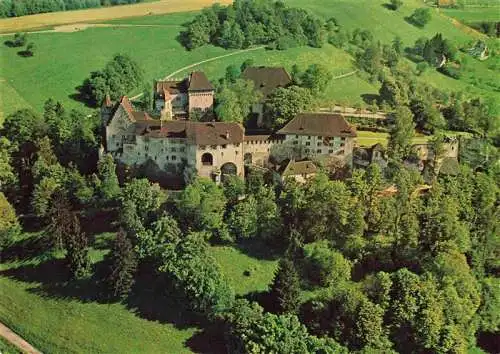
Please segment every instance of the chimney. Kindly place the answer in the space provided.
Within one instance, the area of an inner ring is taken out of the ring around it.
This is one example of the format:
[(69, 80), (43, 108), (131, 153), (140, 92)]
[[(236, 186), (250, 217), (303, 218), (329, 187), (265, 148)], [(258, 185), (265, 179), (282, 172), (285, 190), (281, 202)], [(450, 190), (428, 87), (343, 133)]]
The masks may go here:
[(229, 132), (230, 131), (226, 130), (225, 138), (228, 140), (230, 136)]

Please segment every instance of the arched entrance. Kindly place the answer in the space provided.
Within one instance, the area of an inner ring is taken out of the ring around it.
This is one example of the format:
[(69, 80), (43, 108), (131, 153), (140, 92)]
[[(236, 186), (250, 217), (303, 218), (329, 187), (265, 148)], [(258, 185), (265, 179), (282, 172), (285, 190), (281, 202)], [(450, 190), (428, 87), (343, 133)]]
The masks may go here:
[(236, 175), (237, 175), (237, 167), (234, 163), (230, 162), (229, 162), (222, 165), (220, 171), (221, 169), (221, 180), (224, 181), (225, 176)]
[(213, 164), (213, 158), (212, 154), (208, 153), (204, 153), (201, 158), (202, 165), (207, 166), (212, 166)]

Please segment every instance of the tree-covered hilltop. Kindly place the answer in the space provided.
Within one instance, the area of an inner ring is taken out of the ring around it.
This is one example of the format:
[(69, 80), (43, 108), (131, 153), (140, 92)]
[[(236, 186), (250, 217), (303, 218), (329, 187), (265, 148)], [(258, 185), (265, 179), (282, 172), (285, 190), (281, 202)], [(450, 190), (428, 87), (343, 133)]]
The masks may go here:
[(16, 17), (41, 13), (82, 9), (91, 8), (95, 8), (103, 6), (112, 6), (117, 5), (138, 3), (144, 0), (3, 0), (0, 4), (0, 17)]
[(284, 2), (245, 0), (237, 0), (232, 5), (226, 6), (214, 5), (210, 8), (206, 8), (189, 23), (185, 31), (181, 33), (181, 39), (186, 48), (193, 49), (209, 43), (226, 48), (244, 48), (254, 45), (267, 45), (274, 48), (283, 49), (299, 46), (308, 45), (314, 47), (322, 47), (328, 27), (324, 20), (302, 9), (289, 7)]

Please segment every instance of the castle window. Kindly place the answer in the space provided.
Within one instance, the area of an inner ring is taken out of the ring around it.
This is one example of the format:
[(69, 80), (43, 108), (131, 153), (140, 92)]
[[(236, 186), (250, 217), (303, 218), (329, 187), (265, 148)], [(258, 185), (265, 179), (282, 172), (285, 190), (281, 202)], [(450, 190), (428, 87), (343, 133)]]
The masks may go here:
[(204, 166), (212, 166), (213, 164), (213, 156), (209, 153), (204, 153), (201, 158), (201, 161)]
[(172, 157), (172, 161), (176, 161), (177, 157), (175, 155), (173, 156)]
[(341, 143), (340, 146), (342, 147), (346, 144), (343, 143)]
[(305, 144), (306, 146), (310, 146), (310, 142), (306, 142)]
[(167, 156), (169, 155), (165, 156), (165, 160), (168, 161), (169, 160), (169, 156)]
[(319, 142), (318, 141), (317, 146), (322, 146), (322, 144), (323, 143)]
[(174, 147), (172, 147), (171, 150), (171, 152), (175, 152), (178, 150)]
[(235, 155), (238, 155), (239, 152), (237, 151), (235, 151)]
[(347, 139), (345, 137), (341, 137), (341, 141), (345, 141)]
[(334, 152), (334, 151), (335, 150), (331, 149), (327, 151), (330, 153), (330, 154)]
[(295, 135), (295, 138), (298, 139), (300, 137), (297, 135)]
[(305, 149), (305, 153), (309, 153), (309, 149)]
[(294, 146), (295, 145), (298, 145), (298, 141), (293, 141)]
[(235, 147), (239, 147), (239, 145), (241, 144), (237, 143), (236, 142)]
[(228, 145), (224, 144), (223, 143), (222, 148), (226, 149), (224, 148), (227, 148), (227, 146)]
[(185, 148), (183, 147), (181, 147), (180, 150), (180, 152), (185, 152)]
[(320, 154), (322, 151), (321, 149), (317, 149), (317, 151), (316, 152)]
[(307, 140), (311, 140), (311, 136), (306, 137), (309, 139)]

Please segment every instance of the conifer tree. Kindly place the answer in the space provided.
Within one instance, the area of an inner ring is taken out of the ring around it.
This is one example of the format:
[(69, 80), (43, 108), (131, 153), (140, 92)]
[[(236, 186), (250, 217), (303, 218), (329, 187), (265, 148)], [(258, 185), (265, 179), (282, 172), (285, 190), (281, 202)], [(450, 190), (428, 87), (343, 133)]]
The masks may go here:
[(80, 279), (89, 275), (91, 270), (91, 264), (87, 246), (87, 238), (84, 232), (81, 231), (80, 224), (78, 217), (75, 213), (72, 213), (68, 233), (65, 238), (66, 257), (70, 270), (71, 274), (74, 279)]
[(71, 210), (71, 205), (65, 194), (60, 191), (57, 191), (54, 196), (48, 213), (50, 222), (49, 223), (48, 234), (53, 247), (57, 249), (63, 249), (65, 246), (64, 239), (70, 232), (70, 228), (72, 219)]
[(280, 260), (271, 289), (271, 295), (276, 305), (277, 313), (293, 313), (297, 312), (299, 306), (300, 284), (299, 276), (292, 260), (284, 258)]
[(110, 271), (108, 279), (108, 285), (111, 292), (114, 297), (126, 298), (134, 282), (134, 274), (137, 268), (137, 259), (131, 242), (128, 238), (124, 230), (120, 229), (116, 235), (110, 254), (110, 258), (111, 262), (110, 267)]

